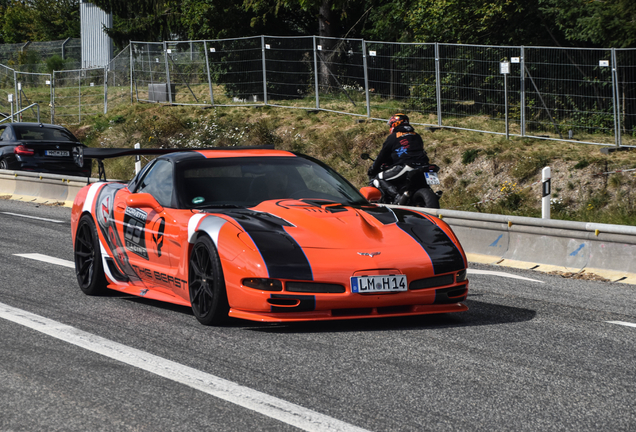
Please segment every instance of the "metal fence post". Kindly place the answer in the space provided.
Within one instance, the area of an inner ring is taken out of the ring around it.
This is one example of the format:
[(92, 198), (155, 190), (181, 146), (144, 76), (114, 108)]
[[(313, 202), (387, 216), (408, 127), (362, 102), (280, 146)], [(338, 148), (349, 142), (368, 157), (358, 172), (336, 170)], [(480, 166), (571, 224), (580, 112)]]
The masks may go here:
[(207, 41), (203, 40), (204, 46), (204, 48), (206, 65), (206, 69), (208, 84), (209, 88), (210, 100), (211, 105), (214, 105), (214, 100), (212, 84), (210, 71), (209, 64)]
[(442, 127), (442, 117), (441, 94), (441, 77), (439, 55), (439, 44), (435, 42), (435, 62), (436, 84), (436, 96), (437, 114), (438, 126)]
[(129, 49), (130, 71), (130, 96), (131, 106), (134, 102), (134, 71), (133, 54), (132, 41), (129, 41)]
[(316, 97), (316, 109), (320, 108), (319, 94), (318, 69), (317, 55), (316, 36), (312, 36), (313, 42), (313, 46), (314, 68), (315, 91)]
[(78, 70), (78, 122), (81, 123), (81, 70)]
[(520, 119), (521, 137), (525, 136), (526, 127), (525, 104), (525, 49), (522, 45), (520, 51), (520, 66), (521, 70), (520, 81)]
[(164, 55), (166, 71), (166, 80), (167, 90), (169, 98), (169, 103), (172, 104), (173, 102), (173, 94), (172, 96), (170, 77), (169, 68), (168, 55), (167, 48), (167, 44), (164, 40), (163, 45)]
[(108, 110), (108, 71), (106, 65), (104, 68), (104, 114), (107, 114)]
[(265, 38), (263, 34), (261, 37), (262, 59), (262, 65), (263, 87), (263, 94), (264, 104), (266, 105), (268, 104), (267, 89), (266, 65), (265, 44)]
[(54, 86), (55, 78), (54, 80), (55, 75), (55, 71), (51, 74), (50, 89), (50, 105), (51, 111), (50, 109), (51, 124), (54, 124), (55, 96)]
[(621, 147), (622, 143), (621, 129), (620, 114), (620, 94), (618, 86), (618, 79), (616, 49), (612, 47), (611, 51), (612, 69), (612, 82), (613, 100), (614, 118), (615, 140), (616, 148)]
[(368, 78), (368, 73), (366, 52), (366, 45), (365, 40), (362, 40), (362, 49), (363, 61), (364, 75), (365, 89), (366, 101), (367, 117), (370, 118), (371, 116), (370, 102), (370, 98)]

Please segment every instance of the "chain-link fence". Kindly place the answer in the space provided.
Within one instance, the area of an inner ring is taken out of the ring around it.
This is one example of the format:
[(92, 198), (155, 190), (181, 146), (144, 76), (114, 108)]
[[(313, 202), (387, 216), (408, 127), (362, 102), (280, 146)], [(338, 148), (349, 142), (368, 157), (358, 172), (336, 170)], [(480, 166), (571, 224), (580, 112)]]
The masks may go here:
[(136, 101), (196, 105), (263, 105), (322, 110), (383, 120), (398, 111), (408, 112), (414, 124), (604, 145), (635, 145), (636, 99), (636, 50), (593, 49), (372, 42), (356, 39), (338, 39), (315, 37), (280, 37), (263, 36), (249, 38), (161, 43), (131, 42), (134, 94)]
[[(636, 49), (594, 49), (371, 42), (358, 39), (259, 36), (243, 38), (199, 41), (133, 42), (103, 69), (56, 71), (53, 76), (33, 71), (22, 71), (0, 65), (0, 109), (5, 116), (11, 110), (6, 97), (14, 92), (19, 105), (42, 101), (42, 118), (63, 123), (73, 123), (122, 103), (143, 102), (211, 106), (270, 106), (329, 111), (380, 120), (398, 111), (409, 113), (413, 124), (603, 145), (636, 146)], [(5, 53), (0, 45), (0, 61), (12, 57)], [(73, 41), (66, 41), (65, 49), (72, 51)]]

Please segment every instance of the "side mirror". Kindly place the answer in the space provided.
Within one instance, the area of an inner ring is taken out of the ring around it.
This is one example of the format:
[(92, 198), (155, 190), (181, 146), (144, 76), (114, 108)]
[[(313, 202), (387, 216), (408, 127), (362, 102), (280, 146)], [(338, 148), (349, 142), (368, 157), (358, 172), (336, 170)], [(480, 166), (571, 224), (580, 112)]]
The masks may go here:
[(371, 202), (378, 201), (382, 198), (382, 194), (380, 190), (375, 187), (371, 186), (361, 187), (360, 192), (365, 198), (366, 199)]
[(147, 193), (135, 193), (137, 194), (132, 194), (126, 199), (126, 203), (128, 207), (135, 208), (148, 207), (152, 208), (155, 212), (159, 213), (163, 211), (163, 208), (151, 194)]

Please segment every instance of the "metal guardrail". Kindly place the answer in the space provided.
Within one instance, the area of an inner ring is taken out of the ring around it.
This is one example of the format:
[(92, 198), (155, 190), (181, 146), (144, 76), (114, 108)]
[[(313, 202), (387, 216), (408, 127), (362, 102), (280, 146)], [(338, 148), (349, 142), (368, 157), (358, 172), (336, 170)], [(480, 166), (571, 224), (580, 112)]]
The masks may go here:
[[(567, 221), (445, 210), (403, 207), (427, 213), (441, 218), (451, 226), (466, 251), (469, 261), (482, 263), (548, 271), (575, 272), (588, 272), (600, 275), (610, 280), (636, 284), (636, 227), (617, 225)], [(70, 207), (78, 191), (87, 184), (87, 178), (14, 171), (0, 170), (0, 195), (27, 202), (56, 203)]]

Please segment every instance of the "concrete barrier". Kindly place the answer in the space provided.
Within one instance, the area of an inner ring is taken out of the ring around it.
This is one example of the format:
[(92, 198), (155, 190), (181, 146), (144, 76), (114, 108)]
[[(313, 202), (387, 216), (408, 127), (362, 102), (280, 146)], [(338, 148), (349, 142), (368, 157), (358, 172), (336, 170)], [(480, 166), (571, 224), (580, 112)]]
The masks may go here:
[(572, 273), (582, 276), (589, 273), (614, 281), (636, 284), (636, 227), (630, 226), (567, 221), (458, 211), (439, 209), (426, 209), (407, 207), (440, 217), (450, 225), (464, 247), (469, 261), (488, 264), (550, 272)]
[[(81, 177), (38, 173), (22, 171), (0, 170), (0, 196), (8, 196), (12, 199), (29, 202), (63, 205), (68, 207), (72, 206), (73, 201), (78, 191), (87, 184), (87, 178)], [(92, 182), (98, 179), (91, 179)]]

